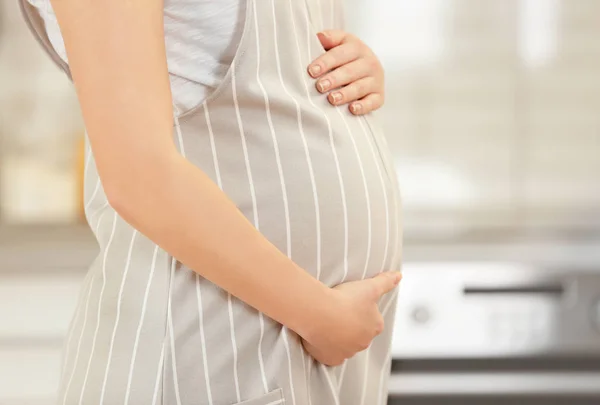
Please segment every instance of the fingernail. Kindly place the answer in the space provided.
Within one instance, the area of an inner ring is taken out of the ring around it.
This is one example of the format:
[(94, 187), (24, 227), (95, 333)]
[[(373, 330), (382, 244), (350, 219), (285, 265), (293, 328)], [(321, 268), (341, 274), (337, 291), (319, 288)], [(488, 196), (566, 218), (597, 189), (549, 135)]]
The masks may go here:
[(330, 88), (331, 84), (330, 80), (326, 79), (319, 81), (318, 86), (320, 91), (323, 92), (327, 91)]
[(334, 103), (338, 103), (342, 98), (342, 94), (338, 92), (333, 92), (335, 93), (331, 93), (331, 98)]
[(363, 108), (361, 104), (359, 103), (355, 103), (351, 105), (351, 109), (354, 114), (359, 114), (362, 109)]
[(329, 37), (329, 35), (325, 32), (319, 32), (318, 35), (320, 35), (325, 38), (328, 39)]
[(309, 72), (311, 76), (315, 77), (319, 75), (322, 69), (321, 70), (321, 66), (317, 65), (311, 65), (309, 68)]

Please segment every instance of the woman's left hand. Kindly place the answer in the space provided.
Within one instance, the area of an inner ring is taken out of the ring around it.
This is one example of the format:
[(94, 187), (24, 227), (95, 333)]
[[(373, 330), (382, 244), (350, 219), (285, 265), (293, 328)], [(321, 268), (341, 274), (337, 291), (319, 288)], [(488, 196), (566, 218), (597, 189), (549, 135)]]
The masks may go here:
[(313, 78), (317, 79), (316, 86), (319, 92), (328, 93), (328, 100), (333, 105), (349, 104), (349, 108), (352, 113), (358, 115), (366, 114), (381, 107), (384, 102), (384, 70), (378, 58), (368, 46), (358, 38), (351, 34), (340, 30), (329, 30), (318, 33), (318, 38), (327, 52), (320, 56), (308, 66), (308, 72)]

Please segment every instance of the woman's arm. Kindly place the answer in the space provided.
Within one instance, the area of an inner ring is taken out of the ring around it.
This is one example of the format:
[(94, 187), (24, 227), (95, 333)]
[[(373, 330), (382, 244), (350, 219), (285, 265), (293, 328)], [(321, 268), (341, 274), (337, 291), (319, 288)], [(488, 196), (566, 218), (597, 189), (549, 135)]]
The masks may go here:
[(173, 144), (172, 99), (168, 77), (163, 27), (163, 4), (161, 0), (52, 0), (65, 42), (72, 74), (100, 177), (110, 204), (126, 221), (182, 262), (222, 288), (329, 352), (351, 356), (374, 337), (380, 325), (380, 316), (368, 306), (394, 285), (396, 277), (381, 277), (364, 283), (364, 289), (377, 290), (377, 295), (349, 294), (328, 288), (293, 263), (254, 228), (233, 203), (203, 172), (183, 158)]

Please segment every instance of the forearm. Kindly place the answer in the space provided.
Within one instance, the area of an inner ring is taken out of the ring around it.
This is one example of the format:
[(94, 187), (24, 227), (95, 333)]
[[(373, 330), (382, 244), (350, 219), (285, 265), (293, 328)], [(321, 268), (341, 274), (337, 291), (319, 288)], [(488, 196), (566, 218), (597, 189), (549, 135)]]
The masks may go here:
[(118, 211), (125, 219), (187, 266), (256, 309), (301, 334), (308, 334), (322, 316), (324, 307), (328, 305), (329, 289), (291, 261), (254, 228), (233, 203), (203, 172), (176, 153), (165, 154), (165, 159), (152, 165), (153, 169), (144, 170), (145, 175), (137, 174), (131, 176), (131, 184), (127, 184), (127, 177), (121, 177), (120, 191), (115, 191), (113, 200)]
[(319, 320), (325, 319), (321, 312), (330, 290), (293, 263), (265, 239), (243, 216), (221, 190), (199, 169), (184, 159), (175, 149), (173, 142), (172, 102), (164, 37), (163, 0), (102, 0), (51, 0), (65, 41), (70, 66), (99, 175), (110, 203), (125, 220), (190, 268), (257, 309), (301, 334), (310, 329), (312, 317), (320, 313)]

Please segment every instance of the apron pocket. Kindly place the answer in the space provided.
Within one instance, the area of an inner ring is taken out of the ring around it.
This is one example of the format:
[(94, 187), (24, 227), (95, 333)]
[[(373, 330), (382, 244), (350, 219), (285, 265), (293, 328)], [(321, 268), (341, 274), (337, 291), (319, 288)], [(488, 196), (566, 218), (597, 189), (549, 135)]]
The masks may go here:
[(234, 405), (283, 405), (285, 402), (282, 389), (278, 387), (278, 389), (272, 391), (259, 397), (240, 402)]

